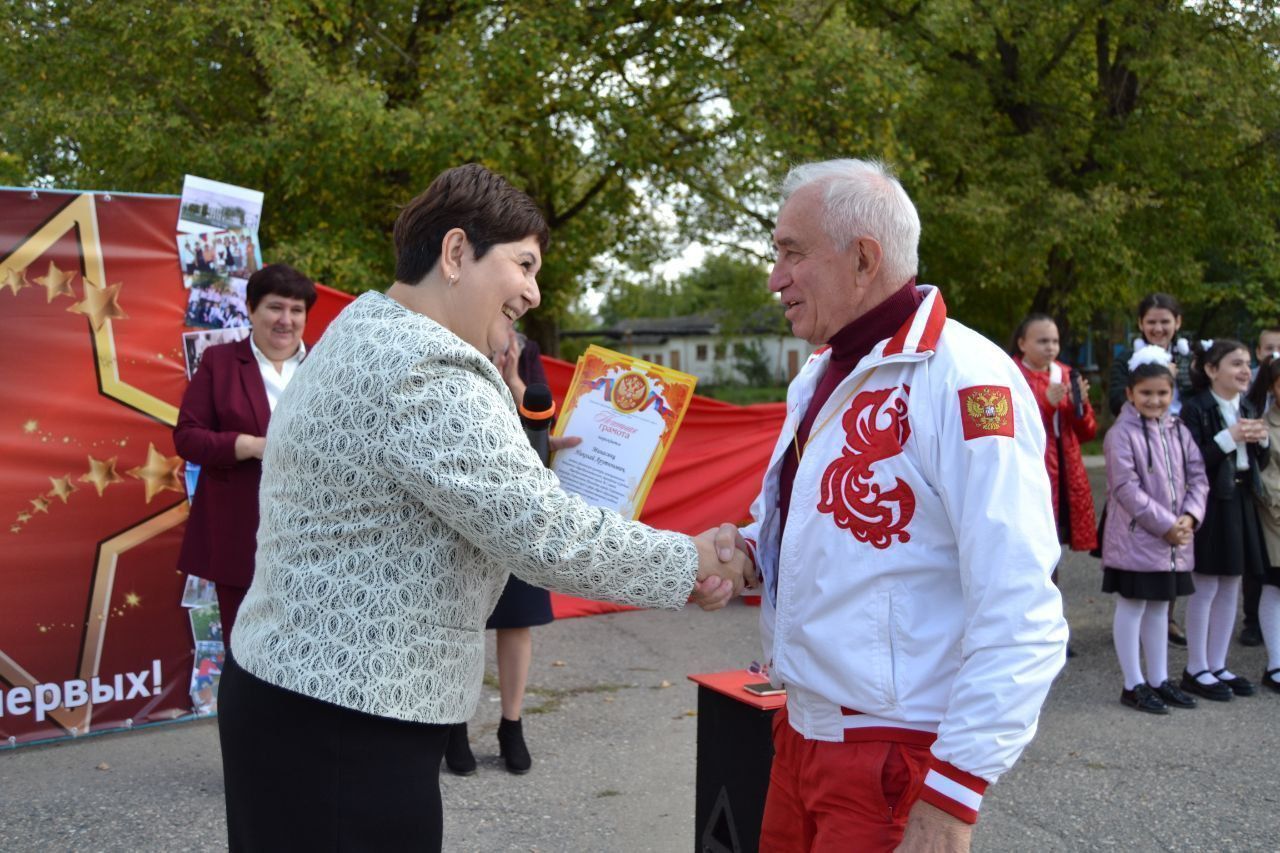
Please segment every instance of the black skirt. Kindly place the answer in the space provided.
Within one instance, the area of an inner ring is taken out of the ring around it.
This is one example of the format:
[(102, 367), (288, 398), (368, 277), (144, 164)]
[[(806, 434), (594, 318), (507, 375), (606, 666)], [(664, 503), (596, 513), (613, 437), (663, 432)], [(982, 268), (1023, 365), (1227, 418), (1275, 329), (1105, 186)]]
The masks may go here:
[(1202, 574), (1221, 576), (1263, 575), (1269, 564), (1260, 521), (1254, 501), (1247, 485), (1237, 484), (1228, 499), (1220, 499), (1211, 492), (1207, 504), (1204, 522), (1194, 535), (1195, 571)]
[(554, 620), (549, 591), (529, 584), (511, 574), (495, 609), (485, 624), (487, 629), (525, 628), (548, 624)]
[(220, 684), (218, 724), (223, 762), (229, 851), (330, 850), (442, 850), (442, 822), (439, 769), (450, 726), (409, 722), (366, 714), (295, 693), (260, 680), (237, 665), (228, 654)]
[(1126, 599), (1158, 601), (1173, 601), (1177, 597), (1191, 596), (1195, 588), (1191, 573), (1186, 571), (1178, 572), (1170, 571), (1146, 572), (1104, 567), (1102, 593), (1117, 593)]

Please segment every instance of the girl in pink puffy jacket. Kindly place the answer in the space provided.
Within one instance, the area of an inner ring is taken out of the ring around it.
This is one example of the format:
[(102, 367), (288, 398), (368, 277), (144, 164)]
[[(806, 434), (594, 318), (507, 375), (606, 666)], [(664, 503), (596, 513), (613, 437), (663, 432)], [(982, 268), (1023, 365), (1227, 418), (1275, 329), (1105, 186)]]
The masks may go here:
[[(1171, 602), (1194, 591), (1191, 574), (1194, 563), (1193, 532), (1204, 516), (1209, 486), (1202, 457), (1189, 432), (1169, 411), (1175, 385), (1167, 352), (1156, 346), (1138, 350), (1130, 360), (1125, 405), (1103, 441), (1107, 475), (1107, 507), (1102, 539), (1103, 591), (1118, 593), (1113, 628), (1114, 643), (1124, 679), (1121, 703), (1147, 713), (1168, 714), (1168, 706), (1194, 708), (1197, 702), (1169, 678), (1167, 666), (1167, 619)], [(1140, 663), (1140, 649), (1147, 665), (1145, 679)]]

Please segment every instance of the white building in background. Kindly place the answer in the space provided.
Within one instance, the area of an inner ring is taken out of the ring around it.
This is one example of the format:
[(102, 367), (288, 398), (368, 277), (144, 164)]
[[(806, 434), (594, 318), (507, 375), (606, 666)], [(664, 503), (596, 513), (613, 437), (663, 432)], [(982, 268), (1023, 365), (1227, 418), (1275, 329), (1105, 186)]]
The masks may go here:
[(750, 324), (742, 334), (722, 335), (718, 319), (711, 315), (691, 315), (682, 317), (625, 319), (610, 327), (595, 331), (593, 335), (607, 338), (607, 346), (620, 352), (694, 375), (703, 384), (745, 383), (751, 380), (741, 369), (757, 358), (775, 384), (785, 384), (794, 378), (814, 348), (799, 338), (772, 330), (778, 328), (776, 312), (771, 312), (757, 324)]

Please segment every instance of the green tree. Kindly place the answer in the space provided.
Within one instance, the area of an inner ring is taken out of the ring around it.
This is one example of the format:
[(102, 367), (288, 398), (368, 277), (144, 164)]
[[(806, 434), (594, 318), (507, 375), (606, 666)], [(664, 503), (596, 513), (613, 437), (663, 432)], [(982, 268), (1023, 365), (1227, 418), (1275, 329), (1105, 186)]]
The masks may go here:
[[(766, 228), (776, 204), (768, 188), (791, 162), (835, 156), (881, 157), (895, 163), (923, 218), (921, 279), (943, 284), (952, 312), (1001, 340), (1027, 310), (1046, 310), (1071, 324), (1120, 315), (1127, 326), (1139, 294), (1160, 288), (1209, 307), (1244, 302), (1256, 311), (1275, 315), (1280, 254), (1277, 225), (1280, 217), (1280, 72), (1274, 46), (1280, 38), (1275, 4), (1219, 0), (1191, 3), (1138, 0), (996, 3), (851, 0), (771, 6), (736, 40), (734, 59), (724, 71), (739, 125), (725, 151), (742, 160), (707, 175), (710, 227)], [(715, 193), (716, 173), (743, 175), (735, 194)]]
[(626, 318), (668, 317), (703, 314), (715, 317), (723, 335), (733, 335), (748, 331), (785, 331), (778, 300), (767, 288), (768, 269), (760, 262), (723, 252), (708, 255), (699, 266), (689, 270), (672, 280), (642, 281), (620, 279), (611, 284), (600, 308), (601, 319), (606, 326)]
[(9, 120), (0, 125), (0, 148), (19, 161), (22, 181), (60, 186), (177, 193), (186, 172), (262, 189), (266, 194), (262, 236), (266, 257), (293, 263), (325, 282), (353, 291), (389, 284), (393, 265), (389, 234), (398, 208), (446, 167), (477, 160), (505, 174), (536, 198), (553, 228), (553, 246), (541, 278), (545, 308), (529, 317), (529, 332), (554, 353), (556, 325), (604, 253), (663, 256), (665, 243), (640, 199), (642, 191), (677, 192), (684, 174), (715, 150), (731, 121), (707, 107), (720, 93), (710, 86), (740, 23), (754, 14), (756, 3), (475, 2), (292, 0), (263, 4), (234, 0), (165, 4), (136, 0), (96, 3), (53, 0), (39, 3), (9, 2), (0, 29), (0, 104)]

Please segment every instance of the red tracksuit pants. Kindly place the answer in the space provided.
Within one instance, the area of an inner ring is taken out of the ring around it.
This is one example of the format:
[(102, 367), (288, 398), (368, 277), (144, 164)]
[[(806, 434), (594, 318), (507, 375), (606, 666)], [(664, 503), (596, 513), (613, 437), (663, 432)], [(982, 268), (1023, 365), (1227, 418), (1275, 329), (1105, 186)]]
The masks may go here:
[(919, 795), (931, 756), (927, 747), (887, 741), (833, 742), (806, 740), (789, 725), (785, 708), (778, 711), (773, 722), (774, 755), (759, 846), (762, 853), (816, 853), (893, 851), (902, 839), (909, 811)]

